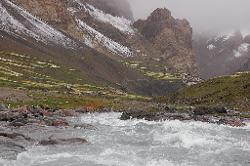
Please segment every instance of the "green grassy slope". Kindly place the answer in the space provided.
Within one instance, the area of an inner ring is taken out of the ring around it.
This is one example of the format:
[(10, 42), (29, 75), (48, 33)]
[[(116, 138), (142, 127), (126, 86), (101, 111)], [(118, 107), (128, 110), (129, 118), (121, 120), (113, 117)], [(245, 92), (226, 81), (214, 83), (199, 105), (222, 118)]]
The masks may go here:
[(171, 96), (161, 98), (161, 101), (166, 101), (172, 103), (185, 104), (194, 105), (194, 106), (198, 105), (215, 106), (225, 106), (232, 109), (236, 109), (240, 111), (250, 111), (250, 72), (244, 72), (242, 73), (238, 73), (234, 75), (226, 76), (210, 79), (202, 83), (183, 89)]

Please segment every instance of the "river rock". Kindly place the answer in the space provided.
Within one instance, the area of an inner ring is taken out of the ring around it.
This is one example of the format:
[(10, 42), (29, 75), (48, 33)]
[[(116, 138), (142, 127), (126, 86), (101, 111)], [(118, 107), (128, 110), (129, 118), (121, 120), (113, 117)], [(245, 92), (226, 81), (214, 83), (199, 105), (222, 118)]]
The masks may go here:
[(79, 144), (83, 144), (87, 142), (85, 139), (81, 138), (66, 138), (68, 139), (60, 138), (56, 138), (54, 139), (50, 138), (47, 140), (43, 140), (39, 142), (39, 145), (45, 146), (56, 145), (66, 145)]
[(3, 111), (8, 111), (9, 110), (4, 104), (0, 104), (0, 112)]
[(68, 122), (66, 120), (62, 119), (54, 119), (53, 121), (52, 119), (51, 126), (62, 127), (69, 126)]
[(194, 112), (194, 115), (200, 115), (215, 114), (227, 114), (227, 109), (223, 107), (196, 107), (193, 112)]
[(235, 118), (236, 119), (231, 119), (223, 118), (219, 120), (218, 124), (222, 124), (227, 125), (234, 127), (242, 127), (247, 125), (241, 121), (242, 120)]
[(66, 117), (71, 117), (76, 115), (76, 112), (73, 110), (62, 110), (61, 112), (60, 110), (60, 115)]
[(23, 118), (18, 118), (20, 119), (17, 119), (9, 123), (9, 126), (18, 127), (24, 126), (28, 123), (27, 119)]
[(78, 113), (87, 113), (88, 112), (86, 108), (79, 108), (81, 109), (76, 109), (75, 112)]
[(123, 112), (120, 118), (120, 120), (128, 120), (132, 118), (132, 114), (127, 112)]

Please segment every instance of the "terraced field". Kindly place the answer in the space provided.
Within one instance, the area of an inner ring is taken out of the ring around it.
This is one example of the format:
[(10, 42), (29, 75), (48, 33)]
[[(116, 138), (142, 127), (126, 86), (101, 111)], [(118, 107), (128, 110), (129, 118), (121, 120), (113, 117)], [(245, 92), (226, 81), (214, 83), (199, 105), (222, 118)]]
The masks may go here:
[(18, 88), (31, 89), (41, 89), (51, 91), (60, 91), (69, 90), (75, 94), (87, 94), (91, 93), (91, 94), (96, 92), (105, 94), (113, 91), (114, 94), (121, 94), (123, 93), (118, 91), (113, 89), (94, 86), (95, 85), (84, 84), (84, 81), (81, 79), (84, 78), (82, 73), (72, 68), (66, 68), (54, 63), (51, 61), (42, 61), (35, 57), (31, 57), (28, 55), (23, 55), (11, 52), (5, 52), (1, 51), (0, 54), (0, 86), (10, 86)]
[(0, 99), (0, 102), (6, 103), (14, 107), (25, 105), (37, 105), (39, 104), (52, 107), (69, 108), (85, 105), (93, 107), (98, 107), (111, 104), (107, 98), (112, 99), (116, 98), (129, 99), (140, 99), (144, 100), (149, 98), (132, 94), (128, 94), (122, 91), (109, 87), (101, 87), (85, 83), (83, 73), (73, 68), (67, 68), (54, 63), (55, 62), (41, 60), (36, 57), (12, 52), (0, 51), (0, 87), (11, 88), (21, 91), (29, 96), (30, 100), (22, 100), (14, 101), (10, 99)]
[[(163, 80), (171, 82), (176, 82), (181, 81), (183, 77), (182, 74), (178, 73), (175, 73), (163, 72), (158, 69), (159, 68), (161, 67), (157, 66), (150, 67), (149, 64), (145, 64), (144, 62), (140, 61), (129, 61), (131, 62), (125, 61), (127, 62), (123, 62), (126, 66), (140, 71), (140, 72), (144, 73), (144, 75), (157, 80)], [(156, 70), (152, 70), (153, 67)], [(153, 65), (155, 64), (150, 64)]]

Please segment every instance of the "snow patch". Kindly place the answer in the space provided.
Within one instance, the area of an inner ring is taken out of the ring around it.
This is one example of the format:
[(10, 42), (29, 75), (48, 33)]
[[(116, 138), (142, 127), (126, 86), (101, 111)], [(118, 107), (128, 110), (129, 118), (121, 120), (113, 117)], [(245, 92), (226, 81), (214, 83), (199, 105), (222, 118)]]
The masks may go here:
[(246, 43), (244, 43), (240, 45), (237, 50), (234, 50), (234, 57), (238, 58), (243, 56), (244, 54), (244, 53), (248, 52), (248, 51), (250, 44)]
[(216, 48), (213, 44), (212, 44), (211, 44), (206, 47), (210, 50), (212, 50)]
[(100, 10), (95, 8), (94, 6), (87, 4), (87, 7), (91, 10), (88, 10), (89, 14), (96, 19), (102, 22), (109, 23), (116, 28), (123, 32), (133, 34), (135, 33), (132, 27), (131, 26), (132, 22), (129, 20), (123, 17), (119, 17), (113, 16), (110, 14), (104, 13), (104, 12)]
[(52, 27), (41, 20), (40, 19), (33, 16), (29, 13), (28, 12), (9, 1), (5, 0), (2, 0), (10, 7), (24, 18), (27, 25), (22, 24), (22, 22), (11, 16), (11, 15), (1, 3), (0, 6), (0, 15), (1, 15), (0, 19), (1, 23), (0, 26), (0, 30), (2, 30), (6, 32), (15, 36), (20, 37), (26, 40), (30, 37), (35, 39), (36, 41), (40, 41), (46, 44), (55, 44), (61, 45), (65, 47), (75, 49), (77, 45), (76, 43), (67, 37), (62, 33), (53, 28)]
[[(119, 30), (124, 33), (130, 34), (134, 34), (135, 32), (133, 29), (131, 25), (132, 23), (131, 21), (123, 17), (117, 17), (110, 14), (106, 13), (101, 10), (100, 10), (89, 4), (82, 3), (80, 0), (72, 0), (78, 5), (78, 9), (81, 10), (83, 10), (87, 12), (93, 17), (97, 20), (102, 22), (111, 24), (111, 25)], [(76, 10), (77, 9), (73, 10), (72, 7), (67, 9), (70, 11), (71, 11), (72, 15)]]
[(116, 42), (105, 36), (99, 32), (97, 31), (93, 28), (89, 26), (85, 23), (82, 21), (78, 19), (76, 19), (76, 21), (81, 29), (87, 32), (87, 36), (85, 36), (85, 44), (92, 48), (93, 48), (96, 42), (104, 46), (109, 50), (114, 53), (124, 57), (129, 57), (133, 56), (133, 54), (128, 47), (126, 47)]

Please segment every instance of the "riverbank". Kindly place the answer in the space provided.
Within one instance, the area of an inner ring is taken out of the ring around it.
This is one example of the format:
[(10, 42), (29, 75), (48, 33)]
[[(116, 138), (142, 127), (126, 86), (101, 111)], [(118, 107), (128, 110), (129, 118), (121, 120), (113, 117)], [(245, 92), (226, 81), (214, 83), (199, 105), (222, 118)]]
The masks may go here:
[[(35, 145), (32, 141), (27, 141), (21, 136), (8, 141), (25, 147), (25, 151), (21, 152), (17, 154), (15, 160), (0, 158), (0, 165), (7, 166), (27, 166), (35, 165), (40, 166), (51, 165), (55, 166), (66, 165), (73, 165), (78, 166), (83, 165), (94, 166), (99, 165), (108, 166), (113, 165), (118, 166), (124, 166), (128, 165), (135, 166), (139, 166), (143, 165), (148, 166), (183, 165), (190, 165), (194, 166), (203, 165), (223, 165), (226, 163), (229, 165), (248, 165), (250, 148), (249, 139), (250, 130), (249, 126), (241, 127), (233, 127), (193, 121), (181, 121), (177, 120), (163, 121), (149, 121), (141, 119), (120, 120), (122, 113), (108, 112), (98, 113), (87, 113), (74, 117), (65, 117), (70, 126), (64, 127), (29, 125), (14, 128), (6, 127), (8, 132), (22, 133), (26, 137), (36, 141)], [(41, 145), (37, 143), (43, 140), (46, 144), (50, 138), (54, 143), (57, 138), (60, 144)], [(75, 142), (76, 138), (82, 138), (88, 142)], [(9, 151), (1, 151), (1, 154), (10, 154), (10, 147), (8, 145)], [(64, 140), (74, 141), (69, 143)], [(14, 150), (19, 150), (16, 145)]]
[[(14, 109), (10, 109), (2, 104), (0, 108), (0, 145), (1, 149), (0, 158), (15, 159), (19, 153), (26, 151), (26, 147), (33, 146), (44, 146), (67, 145), (84, 144), (89, 142), (84, 137), (70, 136), (66, 136), (63, 134), (65, 129), (69, 129), (73, 130), (76, 129), (95, 130), (96, 126), (84, 123), (73, 124), (69, 122), (69, 118), (77, 118), (85, 115), (86, 114), (105, 113), (114, 112), (120, 113), (118, 119), (123, 120), (140, 119), (157, 122), (162, 121), (172, 121), (177, 120), (185, 122), (191, 122), (198, 121), (212, 124), (225, 125), (235, 127), (241, 127), (246, 126), (246, 124), (250, 122), (250, 113), (242, 113), (224, 108), (225, 107), (201, 107), (175, 106), (157, 103), (146, 103), (140, 102), (140, 106), (145, 106), (140, 109), (135, 107), (135, 101), (131, 103), (131, 107), (127, 109), (113, 109), (113, 108), (91, 109), (87, 107), (82, 107), (78, 109), (58, 109), (40, 106), (28, 106)], [(35, 131), (38, 134), (29, 134)], [(60, 137), (56, 136), (58, 130)]]

